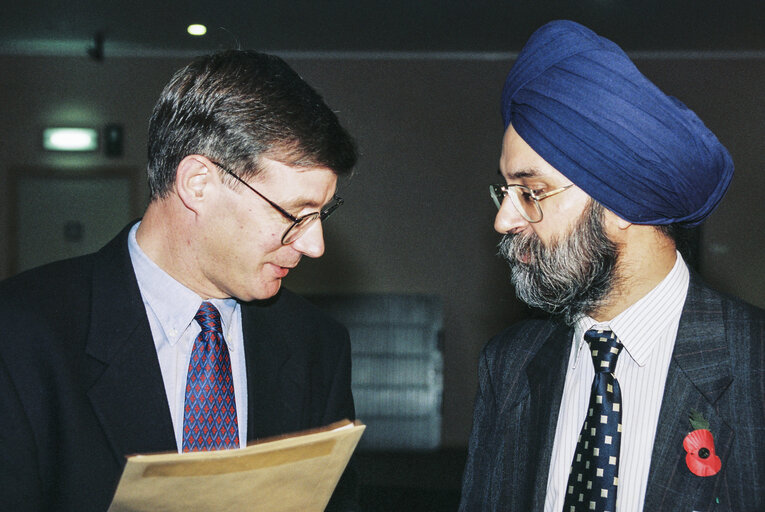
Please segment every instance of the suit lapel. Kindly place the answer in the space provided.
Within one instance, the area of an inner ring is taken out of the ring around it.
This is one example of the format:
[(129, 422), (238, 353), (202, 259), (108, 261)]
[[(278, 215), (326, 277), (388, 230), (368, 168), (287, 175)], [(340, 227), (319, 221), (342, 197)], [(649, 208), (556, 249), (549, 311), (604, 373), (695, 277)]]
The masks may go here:
[(298, 429), (293, 424), (299, 420), (299, 409), (300, 401), (290, 389), (289, 383), (285, 382), (290, 374), (289, 365), (292, 355), (289, 336), (285, 326), (278, 326), (278, 308), (273, 306), (279, 301), (280, 294), (271, 300), (242, 304), (242, 321), (247, 371), (248, 395), (248, 441)]
[[(725, 325), (720, 300), (700, 284), (697, 277), (692, 274), (688, 294), (681, 319), (666, 382), (653, 451), (644, 507), (645, 510), (662, 510), (668, 508), (680, 510), (711, 509), (719, 491), (718, 486), (725, 471), (725, 464), (733, 442), (732, 418), (725, 416), (727, 407), (722, 406), (728, 398), (726, 393), (733, 379)], [(686, 464), (683, 440), (690, 430), (689, 416), (692, 410), (699, 411), (710, 423), (710, 429), (714, 436), (716, 452), (723, 462), (722, 470), (714, 477), (699, 477), (692, 474)]]
[(526, 368), (530, 390), (530, 409), (528, 430), (529, 448), (530, 455), (526, 469), (532, 473), (533, 510), (540, 510), (544, 507), (549, 469), (560, 406), (571, 346), (572, 330), (561, 323), (549, 336)]
[(176, 445), (174, 434), (160, 369), (148, 321), (128, 253), (126, 229), (99, 252), (94, 263), (91, 322), (86, 348), (90, 376), (88, 396), (119, 464), (124, 464), (124, 455), (135, 453), (174, 450)]
[[(88, 396), (119, 464), (125, 464), (124, 456), (130, 454), (173, 450), (177, 448), (163, 381), (150, 328), (127, 248), (128, 227), (98, 253), (94, 267), (91, 321), (86, 348), (89, 382)], [(242, 305), (242, 325), (244, 338), (248, 388), (248, 441), (299, 429), (303, 387), (298, 376), (290, 377), (295, 334), (284, 324), (278, 294), (274, 299)]]

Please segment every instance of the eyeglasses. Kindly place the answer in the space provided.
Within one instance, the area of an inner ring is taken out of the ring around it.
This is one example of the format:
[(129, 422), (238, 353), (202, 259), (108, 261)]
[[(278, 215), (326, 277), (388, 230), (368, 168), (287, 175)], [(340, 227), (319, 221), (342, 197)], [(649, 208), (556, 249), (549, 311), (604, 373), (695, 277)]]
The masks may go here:
[(320, 211), (311, 213), (298, 217), (292, 215), (284, 209), (254, 188), (236, 174), (218, 163), (211, 160), (212, 163), (241, 183), (264, 200), (282, 215), (292, 223), (286, 230), (282, 236), (281, 241), (282, 245), (288, 245), (294, 242), (303, 235), (314, 222), (318, 220), (323, 221), (327, 218), (338, 208), (344, 203), (343, 199), (334, 195), (332, 201), (323, 207)]
[(568, 189), (574, 185), (572, 184), (544, 193), (537, 195), (529, 188), (525, 186), (517, 184), (494, 184), (489, 187), (491, 197), (499, 210), (505, 197), (509, 196), (516, 210), (530, 223), (536, 223), (541, 221), (543, 217), (543, 213), (539, 201), (560, 193)]

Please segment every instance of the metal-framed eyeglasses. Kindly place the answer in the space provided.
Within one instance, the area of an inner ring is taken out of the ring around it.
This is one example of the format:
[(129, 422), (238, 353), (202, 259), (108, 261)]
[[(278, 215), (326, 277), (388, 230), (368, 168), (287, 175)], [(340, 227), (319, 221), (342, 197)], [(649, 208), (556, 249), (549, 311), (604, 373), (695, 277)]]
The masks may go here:
[(211, 162), (223, 171), (231, 176), (264, 200), (285, 218), (291, 222), (290, 226), (286, 229), (282, 236), (281, 241), (282, 245), (288, 245), (294, 242), (304, 234), (313, 225), (315, 221), (323, 221), (327, 218), (338, 208), (344, 203), (343, 199), (335, 195), (332, 200), (319, 211), (306, 214), (299, 217), (295, 217), (280, 206), (268, 198), (245, 181), (232, 171), (218, 163), (211, 160)]
[(517, 184), (494, 184), (489, 187), (491, 197), (499, 210), (506, 195), (509, 196), (516, 210), (522, 215), (524, 219), (531, 223), (535, 223), (540, 222), (543, 218), (543, 212), (539, 203), (542, 200), (562, 192), (572, 187), (573, 183), (541, 194), (537, 194), (531, 189), (523, 185)]

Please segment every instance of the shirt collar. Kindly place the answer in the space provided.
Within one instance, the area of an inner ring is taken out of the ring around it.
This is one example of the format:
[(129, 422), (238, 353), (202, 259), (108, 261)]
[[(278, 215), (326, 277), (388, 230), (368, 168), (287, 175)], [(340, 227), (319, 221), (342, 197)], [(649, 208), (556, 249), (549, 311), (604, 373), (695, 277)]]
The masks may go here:
[[(154, 263), (138, 245), (135, 234), (140, 222), (131, 227), (128, 239), (128, 246), (129, 252), (144, 304), (154, 313), (170, 345), (174, 345), (194, 320), (196, 314), (203, 300), (200, 296), (179, 282)], [(237, 304), (236, 299), (207, 299), (219, 310), (224, 336), (229, 330)]]
[(677, 327), (689, 286), (689, 271), (680, 253), (676, 251), (676, 260), (672, 269), (659, 284), (635, 303), (608, 322), (599, 322), (585, 315), (576, 322), (574, 331), (575, 351), (574, 367), (576, 367), (586, 344), (583, 338), (586, 331), (593, 328), (608, 329), (614, 332), (632, 359), (641, 367), (647, 363), (659, 337), (656, 333)]

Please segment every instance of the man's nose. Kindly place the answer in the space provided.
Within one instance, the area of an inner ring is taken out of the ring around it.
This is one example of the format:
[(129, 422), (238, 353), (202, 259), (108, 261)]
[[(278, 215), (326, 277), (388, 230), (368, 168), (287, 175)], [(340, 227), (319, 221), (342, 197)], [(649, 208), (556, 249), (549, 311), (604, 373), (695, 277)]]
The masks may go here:
[(315, 221), (305, 232), (292, 243), (294, 249), (304, 255), (313, 258), (321, 257), (324, 252), (325, 247), (324, 243), (322, 221)]
[(498, 233), (503, 234), (516, 232), (526, 227), (530, 224), (519, 212), (509, 198), (505, 197), (496, 215), (494, 223), (494, 228)]

